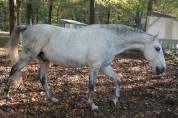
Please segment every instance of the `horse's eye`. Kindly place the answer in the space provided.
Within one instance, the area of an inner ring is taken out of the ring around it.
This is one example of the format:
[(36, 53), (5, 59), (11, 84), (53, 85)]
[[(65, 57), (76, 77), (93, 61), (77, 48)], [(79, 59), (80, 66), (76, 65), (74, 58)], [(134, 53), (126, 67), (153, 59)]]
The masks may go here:
[(155, 47), (155, 49), (158, 53), (160, 51), (160, 47)]

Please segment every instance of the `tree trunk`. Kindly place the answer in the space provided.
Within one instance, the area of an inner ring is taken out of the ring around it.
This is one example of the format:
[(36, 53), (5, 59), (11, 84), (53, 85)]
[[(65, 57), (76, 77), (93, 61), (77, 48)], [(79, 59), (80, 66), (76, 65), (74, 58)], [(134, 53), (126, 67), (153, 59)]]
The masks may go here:
[(60, 7), (59, 5), (57, 8), (56, 17), (57, 15), (57, 25), (60, 21), (60, 16), (59, 18), (60, 13), (59, 15)]
[(143, 15), (143, 10), (141, 11), (138, 9), (137, 9), (135, 17), (135, 22), (136, 28), (141, 29), (142, 28), (141, 24), (141, 20)]
[(33, 25), (32, 24), (32, 0), (28, 0), (27, 5), (27, 24)]
[(3, 4), (0, 0), (0, 27), (4, 28), (3, 27), (3, 25), (2, 25), (4, 21), (3, 20), (4, 15), (3, 12)]
[(151, 16), (152, 15), (153, 5), (153, 0), (148, 0), (147, 12), (147, 16)]
[(20, 10), (21, 4), (21, 0), (16, 0), (17, 2), (17, 25), (21, 24), (20, 23)]
[(17, 20), (15, 6), (16, 8), (16, 0), (9, 0), (9, 19), (10, 33), (11, 33), (16, 24)]
[(48, 20), (48, 24), (51, 24), (52, 13), (53, 5), (53, 1), (51, 0), (49, 0), (49, 7)]
[(149, 18), (147, 17), (152, 15), (153, 7), (153, 0), (148, 0), (147, 10), (147, 14), (145, 23), (145, 27), (144, 30), (146, 31), (148, 19)]
[(106, 24), (109, 24), (110, 22), (111, 9), (109, 8), (108, 7), (107, 14), (107, 19)]
[(95, 22), (95, 0), (90, 0), (90, 18), (89, 22), (90, 24), (94, 24)]
[(39, 18), (38, 13), (39, 15), (39, 10), (37, 8), (36, 13), (35, 21), (37, 21), (34, 23), (38, 24)]

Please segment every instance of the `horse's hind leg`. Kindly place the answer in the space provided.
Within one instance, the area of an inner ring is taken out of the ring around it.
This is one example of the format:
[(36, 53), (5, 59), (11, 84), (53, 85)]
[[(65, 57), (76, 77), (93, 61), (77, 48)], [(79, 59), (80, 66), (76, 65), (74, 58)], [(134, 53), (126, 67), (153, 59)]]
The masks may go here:
[(28, 58), (24, 57), (26, 58), (21, 57), (18, 62), (14, 65), (12, 67), (10, 72), (9, 77), (4, 90), (5, 94), (5, 96), (3, 97), (9, 98), (10, 96), (9, 97), (9, 92), (10, 86), (12, 82), (12, 79), (16, 79), (17, 78), (13, 78), (18, 74), (18, 72), (26, 66), (32, 59), (33, 58)]
[(108, 76), (112, 78), (114, 81), (116, 86), (115, 95), (113, 99), (112, 98), (113, 103), (114, 101), (115, 107), (118, 101), (118, 97), (120, 97), (120, 90), (121, 76), (120, 78), (114, 70), (113, 70), (111, 66), (107, 66), (107, 67), (102, 68), (103, 73)]
[(57, 101), (59, 100), (54, 97), (52, 95), (49, 89), (48, 84), (48, 70), (49, 62), (48, 61), (44, 61), (40, 59), (40, 72), (39, 73), (40, 81), (47, 96), (50, 101), (55, 102), (59, 102)]

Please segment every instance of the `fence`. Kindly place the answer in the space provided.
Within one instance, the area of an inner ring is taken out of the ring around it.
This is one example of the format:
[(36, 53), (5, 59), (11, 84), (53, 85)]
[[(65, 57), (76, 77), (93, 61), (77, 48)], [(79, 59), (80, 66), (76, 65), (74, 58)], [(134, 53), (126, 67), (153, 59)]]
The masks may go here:
[(172, 39), (160, 39), (160, 41), (162, 45), (163, 49), (167, 49), (171, 50), (175, 52), (178, 52), (178, 40)]

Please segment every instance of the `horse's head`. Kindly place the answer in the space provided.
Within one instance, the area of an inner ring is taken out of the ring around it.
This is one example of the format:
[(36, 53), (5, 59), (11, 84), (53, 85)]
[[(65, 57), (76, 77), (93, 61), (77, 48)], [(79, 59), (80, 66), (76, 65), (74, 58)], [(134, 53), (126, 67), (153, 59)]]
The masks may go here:
[(164, 57), (162, 48), (157, 37), (157, 35), (155, 36), (151, 36), (150, 39), (151, 37), (151, 41), (149, 41), (149, 42), (145, 44), (144, 48), (143, 52), (144, 50), (144, 55), (145, 57), (150, 63), (154, 71), (158, 74), (160, 74), (164, 72), (166, 68), (165, 59)]

